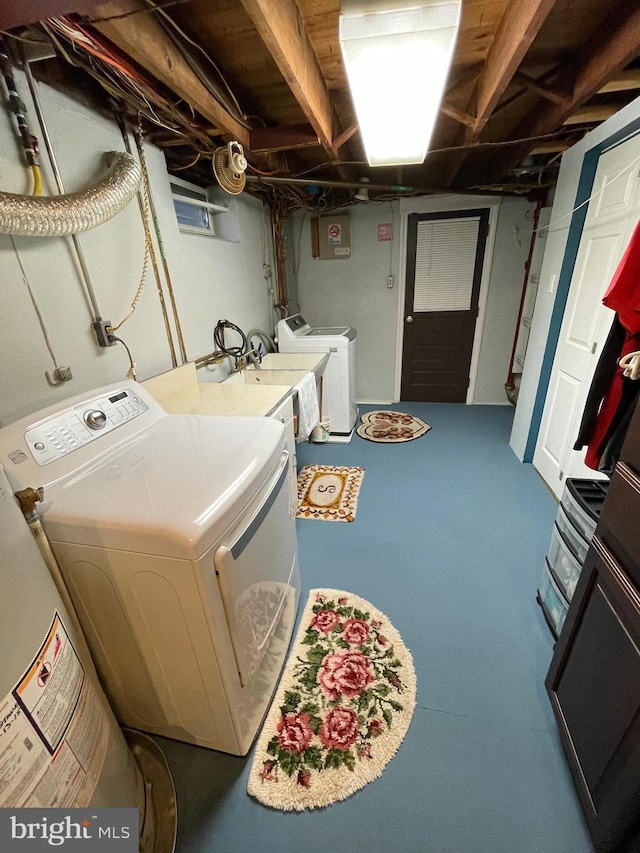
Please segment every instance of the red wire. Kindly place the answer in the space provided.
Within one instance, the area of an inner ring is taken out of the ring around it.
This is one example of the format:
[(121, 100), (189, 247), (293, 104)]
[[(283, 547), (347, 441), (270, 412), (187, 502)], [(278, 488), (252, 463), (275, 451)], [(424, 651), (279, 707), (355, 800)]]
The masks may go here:
[(250, 163), (247, 163), (248, 167), (254, 172), (262, 176), (270, 176), (277, 175), (283, 171), (280, 169), (268, 172), (262, 171), (258, 169)]

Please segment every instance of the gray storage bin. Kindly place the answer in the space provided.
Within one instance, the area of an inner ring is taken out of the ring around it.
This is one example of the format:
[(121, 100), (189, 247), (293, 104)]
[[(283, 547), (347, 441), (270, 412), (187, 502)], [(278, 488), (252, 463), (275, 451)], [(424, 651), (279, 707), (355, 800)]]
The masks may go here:
[(550, 570), (549, 565), (545, 562), (542, 578), (538, 590), (538, 601), (541, 606), (552, 631), (557, 638), (563, 626), (568, 610), (569, 606), (561, 593), (555, 583)]
[(563, 539), (558, 528), (554, 523), (551, 540), (547, 556), (547, 560), (553, 572), (559, 586), (567, 601), (571, 599), (579, 578), (582, 566), (580, 562), (575, 558), (567, 544)]
[(577, 531), (561, 504), (558, 511), (555, 523), (559, 530), (565, 542), (569, 547), (573, 555), (581, 565), (584, 563), (589, 547), (589, 542)]

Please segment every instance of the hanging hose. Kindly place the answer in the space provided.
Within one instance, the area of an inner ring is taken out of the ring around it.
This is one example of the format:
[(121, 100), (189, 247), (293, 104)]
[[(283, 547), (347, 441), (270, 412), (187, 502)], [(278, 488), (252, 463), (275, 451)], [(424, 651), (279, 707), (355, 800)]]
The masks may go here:
[[(247, 349), (247, 339), (245, 335), (239, 327), (227, 320), (219, 320), (214, 331), (214, 342), (219, 352), (232, 358), (237, 359), (243, 356)], [(241, 345), (227, 347), (225, 343), (224, 334), (225, 329), (230, 329), (237, 333), (241, 339)]]

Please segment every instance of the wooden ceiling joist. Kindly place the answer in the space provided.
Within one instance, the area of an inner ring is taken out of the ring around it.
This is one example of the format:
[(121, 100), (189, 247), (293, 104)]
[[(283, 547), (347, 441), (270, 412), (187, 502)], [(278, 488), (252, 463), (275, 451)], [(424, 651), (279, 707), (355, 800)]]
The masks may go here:
[(297, 150), (320, 146), (320, 141), (310, 125), (303, 124), (284, 127), (266, 128), (256, 128), (251, 133), (250, 150), (254, 153), (270, 153), (291, 150)]
[(599, 94), (640, 89), (640, 68), (635, 68), (622, 71), (614, 77), (606, 82), (598, 91)]
[(200, 81), (159, 23), (150, 14), (141, 14), (119, 19), (113, 16), (123, 15), (137, 9), (144, 10), (149, 8), (136, 0), (119, 0), (98, 7), (96, 16), (102, 18), (110, 17), (112, 20), (94, 24), (95, 28), (159, 81), (198, 111), (208, 121), (223, 130), (224, 134), (248, 147), (249, 143), (249, 133), (213, 96)]
[[(607, 33), (600, 32), (585, 47), (582, 53), (575, 61), (574, 66), (576, 70), (572, 98), (569, 104), (562, 105), (549, 103), (545, 106), (537, 106), (514, 131), (514, 138), (527, 138), (551, 133), (604, 86), (607, 81), (616, 75), (638, 55), (640, 40), (640, 6), (634, 4), (622, 9), (617, 17), (610, 20)], [(515, 147), (495, 165), (494, 174), (500, 176), (511, 170), (535, 146), (529, 142)]]
[(512, 78), (543, 23), (555, 4), (556, 0), (511, 0), (502, 18), (488, 54), (485, 65), (476, 85), (477, 108), (476, 117), (475, 137), (478, 137)]
[(275, 4), (266, 0), (242, 0), (242, 4), (311, 125), (318, 136), (323, 147), (333, 156), (333, 138), (335, 122), (334, 113), (328, 90), (299, 13), (295, 0), (280, 0)]
[(601, 105), (586, 106), (574, 112), (564, 119), (563, 125), (600, 123), (615, 114), (618, 110), (617, 106), (610, 104), (599, 104)]
[(542, 85), (537, 81), (522, 72), (516, 72), (513, 79), (517, 82), (522, 84), (527, 89), (535, 93), (545, 99), (557, 104), (568, 104), (570, 101), (567, 97), (556, 92), (549, 88)]

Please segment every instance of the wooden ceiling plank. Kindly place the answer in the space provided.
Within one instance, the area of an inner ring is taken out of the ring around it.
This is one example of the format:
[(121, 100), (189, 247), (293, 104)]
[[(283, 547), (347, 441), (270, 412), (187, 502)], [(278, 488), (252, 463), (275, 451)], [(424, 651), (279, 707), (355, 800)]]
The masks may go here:
[(358, 124), (354, 124), (349, 127), (338, 137), (334, 140), (333, 147), (336, 151), (340, 149), (359, 129)]
[(623, 71), (618, 74), (613, 78), (607, 81), (598, 91), (599, 94), (622, 91), (640, 89), (640, 67)]
[(526, 88), (534, 92), (543, 98), (557, 104), (565, 104), (570, 103), (570, 99), (542, 85), (537, 81), (522, 72), (517, 71), (514, 75), (514, 81), (520, 83)]
[[(554, 132), (573, 112), (601, 89), (609, 79), (616, 75), (640, 54), (640, 6), (635, 4), (624, 9), (616, 20), (611, 22), (607, 33), (599, 31), (593, 41), (587, 44), (582, 53), (575, 62), (576, 73), (571, 105), (548, 104), (544, 107), (534, 109), (514, 130), (514, 138), (526, 138)], [(516, 146), (496, 164), (495, 173), (504, 174), (517, 165), (533, 146), (524, 142), (522, 146)]]
[(568, 116), (563, 123), (565, 125), (588, 123), (599, 123), (609, 118), (619, 110), (618, 106), (611, 104), (599, 104), (601, 105), (586, 106)]
[[(214, 125), (223, 129), (225, 133), (245, 146), (249, 146), (249, 133), (209, 92), (194, 73), (158, 22), (151, 15), (134, 15), (123, 19), (113, 19), (93, 26), (164, 85), (192, 106)], [(117, 1), (102, 5), (99, 9), (100, 17), (109, 17), (119, 15), (137, 8), (144, 8), (142, 3)]]
[(528, 50), (535, 37), (555, 4), (556, 0), (511, 0), (498, 26), (495, 37), (489, 50), (484, 68), (478, 80), (476, 88), (478, 109), (476, 115), (476, 139), (481, 132)]
[(459, 123), (463, 124), (471, 128), (475, 128), (476, 122), (475, 118), (467, 113), (454, 107), (444, 101), (440, 107), (440, 111), (444, 114), (455, 120)]
[(308, 120), (316, 132), (323, 146), (331, 151), (333, 139), (334, 115), (328, 90), (299, 13), (295, 0), (279, 0), (278, 4), (266, 0), (240, 0), (255, 26)]
[(271, 153), (280, 151), (295, 150), (320, 146), (320, 141), (310, 125), (304, 125), (267, 128), (257, 128), (252, 131), (250, 148), (253, 153)]

